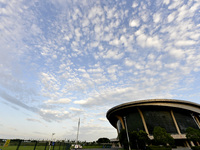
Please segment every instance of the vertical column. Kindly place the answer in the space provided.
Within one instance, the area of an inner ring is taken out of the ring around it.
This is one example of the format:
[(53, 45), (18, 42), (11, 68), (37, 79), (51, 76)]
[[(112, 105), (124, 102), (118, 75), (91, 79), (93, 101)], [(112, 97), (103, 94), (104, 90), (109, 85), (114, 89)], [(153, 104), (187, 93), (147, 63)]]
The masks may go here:
[(191, 148), (187, 140), (185, 142), (188, 148)]
[(194, 141), (190, 141), (191, 146), (195, 146), (193, 142)]
[(197, 146), (200, 146), (199, 142), (197, 142)]
[(194, 118), (196, 121), (198, 127), (200, 128), (200, 121), (199, 120), (195, 115)]
[[(116, 116), (120, 121), (122, 125), (122, 128), (125, 129), (124, 121), (123, 120), (121, 116), (116, 115)], [(118, 142), (119, 147), (121, 148), (122, 147), (120, 142)], [(117, 130), (117, 131), (119, 135), (118, 127)]]
[(170, 112), (173, 120), (178, 133), (178, 134), (182, 134), (181, 133), (176, 120), (172, 110)]
[(144, 118), (142, 111), (138, 108), (137, 109), (138, 111), (142, 120), (145, 131), (149, 136), (149, 132)]
[(123, 120), (121, 116), (116, 116), (120, 121), (122, 125), (122, 128), (125, 129), (124, 121)]

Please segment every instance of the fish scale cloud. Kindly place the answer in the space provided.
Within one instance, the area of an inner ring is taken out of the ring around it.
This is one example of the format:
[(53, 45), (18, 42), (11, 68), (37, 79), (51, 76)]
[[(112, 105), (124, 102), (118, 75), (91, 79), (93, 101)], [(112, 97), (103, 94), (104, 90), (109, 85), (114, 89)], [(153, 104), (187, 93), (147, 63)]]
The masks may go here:
[[(29, 86), (30, 91), (26, 92), (32, 93), (32, 99), (38, 100), (38, 113), (44, 118), (51, 120), (57, 117), (61, 120), (62, 112), (58, 111), (60, 104), (64, 104), (65, 109), (74, 112), (82, 111), (80, 107), (89, 105), (90, 106), (106, 105), (107, 102), (111, 105), (134, 99), (150, 98), (157, 97), (166, 97), (170, 98), (177, 95), (171, 91), (181, 88), (180, 81), (189, 79), (189, 73), (195, 79), (200, 79), (192, 72), (199, 72), (199, 59), (200, 55), (199, 48), (200, 33), (199, 12), (200, 3), (197, 1), (176, 1), (164, 0), (163, 2), (142, 0), (142, 1), (127, 2), (121, 1), (116, 2), (100, 1), (92, 2), (88, 0), (87, 3), (77, 1), (73, 3), (67, 1), (64, 5), (63, 0), (56, 3), (54, 1), (36, 2), (13, 2), (9, 4), (4, 1), (5, 7), (0, 10), (1, 14), (0, 23), (0, 32), (3, 36), (0, 42), (2, 49), (0, 52), (0, 65), (1, 69), (0, 74), (5, 80), (0, 82), (2, 88), (12, 95), (17, 94), (10, 86), (10, 81), (15, 81), (16, 89), (25, 88), (18, 82), (23, 82)], [(56, 105), (52, 110), (47, 109), (50, 105)], [(62, 115), (70, 117), (71, 114), (66, 112)], [(183, 97), (180, 93), (179, 98)], [(18, 9), (14, 9), (16, 5)]]

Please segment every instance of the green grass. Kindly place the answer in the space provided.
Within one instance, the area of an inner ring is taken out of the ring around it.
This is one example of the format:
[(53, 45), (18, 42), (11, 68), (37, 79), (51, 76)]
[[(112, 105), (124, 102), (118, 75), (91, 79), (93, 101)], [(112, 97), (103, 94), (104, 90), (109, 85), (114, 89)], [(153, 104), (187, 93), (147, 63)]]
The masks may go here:
[(5, 150), (16, 150), (17, 146), (10, 146), (6, 147), (0, 146), (0, 149)]
[(94, 146), (83, 146), (83, 149), (89, 149), (98, 148), (102, 148), (102, 146), (96, 145)]
[[(10, 146), (6, 147), (0, 146), (0, 149), (5, 150), (16, 150), (17, 146)], [(19, 150), (33, 150), (34, 148), (34, 146), (21, 146), (20, 145)], [(45, 146), (37, 146), (35, 150), (44, 150), (45, 148)], [(55, 146), (54, 149), (55, 150), (59, 150), (59, 146)], [(49, 150), (49, 148), (47, 145), (46, 150)], [(64, 148), (61, 146), (60, 149), (61, 150)], [(51, 150), (53, 150), (53, 147), (51, 147)]]

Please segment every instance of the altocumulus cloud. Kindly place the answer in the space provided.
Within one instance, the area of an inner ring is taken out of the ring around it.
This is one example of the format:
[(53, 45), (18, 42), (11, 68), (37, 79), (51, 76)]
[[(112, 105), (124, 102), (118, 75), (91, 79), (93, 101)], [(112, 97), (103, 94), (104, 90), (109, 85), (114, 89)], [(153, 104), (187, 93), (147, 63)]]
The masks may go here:
[(71, 100), (67, 98), (60, 98), (62, 99), (54, 100), (48, 100), (43, 103), (50, 104), (67, 104), (71, 102)]
[[(0, 10), (0, 33), (1, 37), (0, 44), (0, 96), (3, 105), (25, 109), (15, 109), (16, 112), (29, 111), (30, 113), (39, 114), (37, 119), (33, 114), (28, 117), (29, 121), (34, 121), (34, 120), (51, 122), (45, 130), (52, 131), (52, 125), (61, 133), (59, 126), (63, 122), (68, 121), (67, 132), (70, 135), (74, 135), (71, 130), (77, 127), (75, 123), (79, 117), (83, 118), (82, 124), (83, 128), (82, 134), (89, 138), (98, 131), (98, 135), (103, 135), (103, 131), (109, 131), (112, 127), (104, 120), (106, 111), (112, 106), (133, 100), (151, 98), (168, 98), (187, 99), (196, 102), (199, 97), (200, 81), (199, 73), (200, 69), (200, 26), (199, 17), (200, 3), (198, 0), (190, 1), (172, 1), (168, 0), (160, 1), (150, 1), (146, 0), (136, 1), (111, 1), (101, 0), (93, 1), (89, 0), (72, 2), (69, 0), (61, 1), (8, 1), (1, 1)], [(113, 132), (108, 132), (107, 136), (114, 135)], [(2, 112), (8, 112), (3, 107)], [(87, 134), (83, 132), (88, 130)], [(94, 114), (102, 114), (97, 116)], [(36, 121), (33, 123), (41, 123)], [(57, 121), (59, 124), (55, 125)]]

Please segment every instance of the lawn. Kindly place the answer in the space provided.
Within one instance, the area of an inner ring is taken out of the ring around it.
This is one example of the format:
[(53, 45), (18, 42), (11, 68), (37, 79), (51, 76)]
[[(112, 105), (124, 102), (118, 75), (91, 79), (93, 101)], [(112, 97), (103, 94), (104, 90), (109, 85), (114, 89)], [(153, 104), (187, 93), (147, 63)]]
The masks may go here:
[[(17, 146), (12, 146), (4, 147), (0, 146), (0, 150), (16, 150), (17, 148)], [(34, 146), (21, 146), (20, 145), (19, 150), (34, 150)], [(44, 150), (45, 148), (45, 146), (37, 146), (35, 150)], [(59, 146), (55, 146), (54, 149), (55, 150), (59, 150)], [(49, 150), (49, 148), (47, 145), (46, 150)], [(60, 150), (63, 150), (63, 148), (61, 145)], [(53, 150), (53, 147), (51, 147), (51, 150)]]
[(91, 149), (98, 148), (102, 148), (102, 146), (96, 145), (92, 146), (84, 146), (81, 148), (86, 149)]

